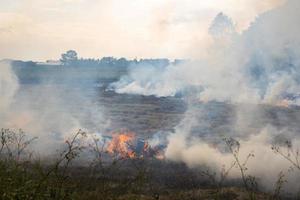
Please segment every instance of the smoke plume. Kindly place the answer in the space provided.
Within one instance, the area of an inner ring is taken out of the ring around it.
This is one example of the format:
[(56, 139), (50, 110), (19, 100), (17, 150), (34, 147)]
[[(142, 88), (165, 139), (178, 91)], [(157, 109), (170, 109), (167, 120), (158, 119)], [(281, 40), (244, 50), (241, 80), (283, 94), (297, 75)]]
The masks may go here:
[[(29, 138), (37, 137), (39, 139), (29, 146), (42, 155), (52, 154), (56, 152), (64, 142), (68, 138), (75, 134), (80, 128), (91, 133), (97, 133), (103, 131), (106, 127), (107, 122), (102, 116), (102, 107), (95, 103), (96, 94), (93, 90), (94, 88), (89, 91), (84, 90), (73, 84), (66, 83), (72, 80), (75, 73), (63, 74), (65, 83), (59, 83), (51, 78), (42, 80), (39, 84), (24, 83), (20, 83), (15, 71), (9, 63), (1, 62), (0, 87), (0, 92), (1, 96), (0, 103), (0, 128), (8, 128), (13, 130), (22, 129)], [(62, 71), (57, 71), (57, 78), (59, 73), (61, 75)]]
[(247, 30), (240, 34), (235, 31), (233, 23), (228, 17), (221, 13), (213, 21), (209, 31), (215, 42), (208, 50), (208, 56), (195, 61), (186, 62), (183, 64), (175, 66), (169, 66), (164, 69), (154, 69), (148, 66), (144, 66), (143, 70), (139, 69), (133, 68), (129, 76), (114, 84), (117, 92), (124, 93), (130, 93), (161, 96), (173, 96), (183, 90), (188, 86), (193, 86), (202, 88), (198, 95), (201, 101), (206, 101), (215, 100), (220, 101), (279, 104), (283, 101), (293, 104), (299, 104), (299, 57), (299, 45), (300, 41), (299, 34), (299, 26), (296, 25), (300, 16), (297, 10), (300, 4), (296, 1), (289, 1), (286, 5), (263, 14), (257, 18)]
[(2, 61), (4, 62), (0, 62), (0, 67), (1, 71), (0, 78), (0, 96), (1, 94), (0, 103), (0, 112), (3, 116), (9, 107), (13, 99), (13, 97), (15, 93), (18, 88), (18, 83), (17, 78), (14, 73), (13, 73), (9, 63)]
[[(208, 50), (208, 56), (192, 61), (187, 61), (182, 64), (159, 69), (154, 67), (142, 66), (143, 70), (133, 68), (129, 76), (123, 78), (118, 82), (113, 84), (115, 92), (162, 96), (173, 96), (191, 88), (199, 88), (191, 93), (199, 102), (203, 102), (200, 109), (191, 102), (185, 118), (168, 137), (168, 143), (165, 155), (168, 159), (179, 162), (183, 162), (192, 167), (197, 167), (205, 165), (218, 171), (224, 165), (229, 166), (233, 162), (233, 158), (220, 141), (224, 138), (234, 137), (238, 139), (241, 145), (239, 155), (241, 159), (246, 159), (249, 153), (256, 155), (248, 163), (248, 173), (259, 178), (259, 183), (268, 189), (272, 188), (280, 171), (287, 173), (289, 183), (287, 185), (288, 191), (295, 191), (299, 189), (295, 186), (300, 177), (294, 172), (288, 173), (290, 165), (287, 161), (275, 155), (271, 148), (272, 144), (277, 143), (291, 139), (296, 147), (300, 146), (299, 127), (296, 122), (300, 118), (295, 109), (295, 118), (291, 117), (292, 108), (285, 107), (300, 105), (300, 62), (299, 58), (300, 52), (300, 26), (297, 25), (300, 18), (300, 1), (290, 0), (285, 5), (260, 15), (247, 30), (240, 34), (235, 31), (233, 22), (228, 17), (221, 13), (215, 18), (209, 31), (215, 43)], [(233, 169), (229, 176), (236, 179), (239, 175), (238, 169)], [(228, 106), (232, 108), (226, 110)]]

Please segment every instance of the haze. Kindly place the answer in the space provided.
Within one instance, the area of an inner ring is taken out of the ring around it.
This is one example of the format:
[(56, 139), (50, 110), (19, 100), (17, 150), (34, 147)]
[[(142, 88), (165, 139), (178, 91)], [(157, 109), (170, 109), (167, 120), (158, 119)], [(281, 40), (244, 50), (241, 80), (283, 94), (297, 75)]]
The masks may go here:
[(113, 0), (0, 0), (0, 59), (8, 58), (28, 60), (43, 60), (59, 58), (61, 52), (70, 49), (76, 49), (82, 57), (99, 57), (109, 55), (120, 57), (139, 58), (146, 57), (190, 58), (205, 54), (206, 48), (210, 43), (211, 39), (207, 32), (210, 23), (217, 13), (222, 12), (231, 17), (240, 32), (247, 28), (252, 21), (260, 14), (282, 4), (285, 0), (200, 0), (125, 0), (119, 1)]

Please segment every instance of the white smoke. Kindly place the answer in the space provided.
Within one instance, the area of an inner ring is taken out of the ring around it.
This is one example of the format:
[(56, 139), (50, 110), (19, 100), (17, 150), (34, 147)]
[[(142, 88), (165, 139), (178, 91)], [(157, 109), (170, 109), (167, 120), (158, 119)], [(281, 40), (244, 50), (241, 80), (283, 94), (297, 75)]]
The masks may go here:
[(7, 62), (2, 61), (1, 63), (0, 61), (0, 71), (1, 69), (0, 78), (0, 97), (1, 95), (0, 102), (0, 110), (1, 116), (5, 114), (7, 110), (10, 106), (13, 100), (13, 97), (18, 89), (18, 82), (17, 78), (13, 72), (12, 73), (11, 65)]
[[(172, 65), (165, 68), (158, 68), (151, 66), (139, 66), (132, 68), (128, 76), (111, 85), (117, 92), (162, 96), (173, 96), (191, 86), (199, 89), (196, 95), (201, 101), (218, 101), (234, 103), (240, 103), (236, 113), (236, 118), (228, 125), (235, 134), (219, 128), (217, 137), (233, 135), (239, 137), (241, 148), (240, 157), (245, 158), (251, 151), (257, 156), (249, 161), (249, 174), (259, 177), (264, 185), (269, 186), (274, 182), (279, 171), (288, 169), (289, 163), (273, 154), (270, 147), (274, 137), (278, 135), (294, 135), (287, 129), (278, 129), (266, 123), (262, 123), (264, 117), (261, 113), (258, 104), (265, 103), (278, 105), (284, 100), (291, 104), (299, 105), (300, 84), (300, 34), (300, 29), (298, 25), (300, 17), (300, 2), (296, 0), (290, 0), (286, 5), (261, 15), (256, 20), (246, 31), (239, 35), (234, 30), (234, 26), (229, 18), (223, 15), (218, 15), (210, 30), (215, 43), (208, 51), (208, 56), (197, 61), (191, 61), (178, 65)], [(72, 113), (68, 106), (70, 102), (80, 103), (84, 101), (85, 97), (80, 95), (68, 95), (54, 86), (44, 86), (35, 89), (33, 93), (29, 91), (16, 95), (19, 86), (15, 76), (12, 72), (10, 66), (6, 64), (2, 66), (0, 77), (0, 92), (2, 97), (0, 101), (1, 119), (0, 126), (23, 128), (34, 136), (40, 137), (42, 142), (39, 149), (54, 148), (57, 142), (61, 142), (68, 134), (81, 127), (85, 117)], [(216, 147), (210, 142), (193, 134), (193, 128), (195, 124), (204, 130), (208, 124), (200, 123), (196, 118), (192, 107), (183, 121), (169, 137), (166, 152), (167, 159), (184, 162), (189, 166), (194, 167), (205, 164), (217, 169), (224, 164), (229, 165), (232, 161), (232, 156)], [(239, 173), (235, 170), (229, 175), (236, 178)], [(294, 183), (297, 178), (293, 172), (291, 182)], [(294, 138), (294, 143), (299, 145), (299, 137)], [(96, 107), (87, 105), (91, 112)], [(101, 116), (96, 115), (95, 120), (99, 120)], [(201, 114), (210, 111), (203, 109)], [(257, 127), (250, 127), (253, 122)], [(254, 105), (249, 109), (248, 104)], [(31, 94), (38, 94), (36, 97)]]
[[(263, 187), (269, 191), (272, 191), (274, 183), (276, 183), (278, 175), (282, 170), (285, 174), (286, 178), (289, 182), (285, 185), (285, 189), (290, 192), (299, 190), (297, 183), (300, 177), (298, 171), (289, 171), (291, 164), (283, 158), (274, 153), (271, 148), (271, 144), (274, 138), (274, 134), (278, 134), (278, 130), (271, 127), (265, 127), (260, 133), (252, 135), (248, 138), (239, 140), (241, 146), (239, 154), (239, 158), (243, 164), (247, 157), (252, 152), (255, 156), (249, 159), (249, 161), (246, 166), (247, 168), (246, 174), (256, 177), (258, 183), (260, 187)], [(166, 156), (169, 160), (183, 162), (193, 168), (207, 166), (214, 172), (220, 172), (224, 165), (227, 169), (230, 167), (234, 160), (233, 156), (228, 151), (227, 153), (223, 150), (212, 144), (210, 144), (198, 138), (187, 139), (192, 136), (186, 134), (186, 130), (178, 129), (175, 134), (174, 134), (169, 137), (169, 144), (166, 150)], [(230, 173), (228, 178), (242, 178), (238, 168), (233, 168)], [(294, 145), (299, 146), (300, 144), (300, 140), (293, 140)]]
[(193, 75), (189, 73), (185, 73), (186, 69), (185, 69), (180, 66), (168, 66), (165, 68), (160, 68), (149, 66), (139, 65), (131, 68), (128, 75), (124, 77), (122, 77), (120, 81), (114, 83), (110, 85), (118, 93), (126, 93), (146, 95), (154, 95), (159, 97), (168, 96), (174, 96), (177, 92), (182, 90), (186, 87), (197, 82), (197, 75), (191, 76)]
[[(244, 160), (251, 151), (256, 156), (248, 162), (248, 173), (259, 178), (259, 183), (268, 189), (272, 188), (280, 171), (286, 172), (288, 181), (287, 187), (288, 191), (295, 191), (299, 189), (296, 184), (300, 177), (296, 172), (287, 173), (290, 163), (272, 152), (271, 146), (276, 137), (291, 137), (295, 145), (299, 147), (300, 143), (300, 138), (294, 131), (289, 122), (275, 110), (272, 111), (277, 119), (282, 123), (286, 123), (284, 127), (275, 127), (271, 122), (273, 117), (264, 113), (264, 104), (279, 105), (285, 104), (290, 105), (299, 105), (300, 83), (300, 26), (298, 25), (300, 17), (300, 1), (290, 0), (285, 5), (263, 14), (257, 18), (247, 30), (240, 34), (234, 32), (234, 26), (230, 19), (222, 14), (217, 15), (209, 31), (214, 39), (215, 43), (208, 51), (208, 56), (197, 61), (191, 61), (178, 65), (155, 70), (151, 69), (151, 74), (143, 71), (149, 67), (145, 66), (140, 69), (133, 69), (129, 76), (114, 84), (117, 92), (162, 96), (172, 96), (190, 86), (200, 88), (196, 97), (205, 102), (215, 101), (231, 103), (236, 106), (233, 120), (228, 122), (227, 126), (221, 126), (216, 135), (210, 132), (209, 140), (219, 140), (223, 137), (237, 137), (241, 143), (240, 158)], [(208, 109), (197, 110), (191, 105), (185, 118), (176, 128), (175, 133), (169, 135), (166, 153), (166, 158), (174, 161), (183, 162), (192, 167), (206, 165), (219, 171), (224, 163), (228, 168), (233, 160), (232, 155), (221, 150), (203, 136), (194, 135), (196, 125), (199, 134), (213, 125), (205, 119), (204, 114), (212, 111)], [(234, 169), (229, 176), (234, 178), (239, 177), (238, 170)]]
[[(31, 146), (36, 153), (43, 155), (55, 153), (57, 149), (59, 149), (66, 139), (74, 135), (80, 129), (93, 133), (103, 131), (107, 126), (107, 122), (102, 115), (102, 107), (94, 103), (93, 95), (88, 96), (81, 90), (72, 85), (57, 84), (52, 80), (46, 80), (46, 82), (38, 84), (32, 84), (28, 85), (19, 83), (17, 76), (9, 63), (1, 63), (0, 84), (0, 128), (8, 128), (16, 131), (21, 128), (26, 134), (28, 138), (38, 137)], [(71, 78), (72, 75), (65, 74), (65, 78)]]
[(247, 30), (240, 34), (234, 31), (234, 26), (230, 19), (223, 14), (219, 14), (213, 22), (209, 31), (216, 42), (208, 50), (208, 56), (197, 61), (189, 62), (175, 66), (169, 66), (164, 69), (151, 69), (147, 66), (137, 69), (135, 67), (129, 76), (114, 84), (117, 92), (122, 93), (130, 93), (161, 96), (173, 96), (188, 86), (194, 86), (203, 88), (199, 95), (201, 100), (206, 101), (214, 100), (223, 101), (255, 103), (264, 103), (277, 104), (286, 99), (291, 104), (298, 104), (299, 100), (295, 97), (300, 94), (299, 82), (300, 70), (300, 62), (298, 56), (300, 52), (299, 46), (300, 42), (299, 29), (298, 23), (300, 16), (298, 9), (300, 2), (292, 0), (285, 5), (281, 7), (263, 14), (257, 18)]

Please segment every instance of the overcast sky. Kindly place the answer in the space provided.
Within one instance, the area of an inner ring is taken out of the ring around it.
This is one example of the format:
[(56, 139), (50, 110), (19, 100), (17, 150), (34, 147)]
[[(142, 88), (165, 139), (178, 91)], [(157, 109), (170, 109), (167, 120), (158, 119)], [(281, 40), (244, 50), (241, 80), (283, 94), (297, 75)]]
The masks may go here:
[(152, 57), (189, 58), (204, 52), (210, 41), (207, 31), (209, 24), (218, 13), (222, 12), (232, 18), (240, 32), (247, 28), (251, 22), (261, 13), (283, 4), (284, 0), (0, 0), (0, 58), (11, 58), (29, 60), (37, 60), (58, 59), (61, 53), (69, 49), (76, 49), (81, 57), (99, 57), (111, 55), (118, 57), (127, 57), (131, 58)]

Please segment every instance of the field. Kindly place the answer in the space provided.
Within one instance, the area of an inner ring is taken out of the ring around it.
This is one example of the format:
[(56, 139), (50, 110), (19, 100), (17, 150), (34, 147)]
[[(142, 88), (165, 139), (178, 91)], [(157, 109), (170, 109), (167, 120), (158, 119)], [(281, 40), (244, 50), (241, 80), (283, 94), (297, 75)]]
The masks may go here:
[(212, 200), (300, 200), (300, 0), (191, 0), (185, 1), (163, 0), (0, 0), (0, 200)]
[[(251, 175), (247, 173), (247, 162), (240, 161), (239, 154), (240, 143), (232, 138), (238, 137), (242, 139), (253, 133), (257, 133), (264, 127), (269, 125), (280, 130), (287, 130), (291, 137), (299, 133), (300, 108), (268, 105), (235, 104), (216, 102), (200, 102), (196, 98), (147, 96), (131, 94), (119, 94), (110, 89), (109, 84), (117, 80), (127, 72), (123, 69), (100, 69), (44, 67), (37, 68), (16, 68), (19, 86), (12, 105), (12, 113), (23, 116), (15, 123), (21, 126), (1, 130), (0, 193), (2, 199), (137, 199), (160, 199), (165, 200), (206, 199), (297, 199), (294, 194), (283, 192), (282, 188), (286, 182), (283, 175), (276, 178), (273, 189), (266, 192)], [(216, 169), (206, 165), (192, 167), (181, 161), (175, 162), (165, 158), (163, 154), (167, 144), (165, 139), (183, 125), (189, 125), (190, 137), (198, 138), (232, 156), (234, 163), (231, 167)], [(259, 116), (249, 119), (246, 124), (241, 125), (242, 132), (233, 126), (237, 118), (246, 118), (253, 109), (259, 109)], [(62, 139), (61, 132), (74, 125), (72, 119), (76, 119), (76, 124), (80, 124), (80, 129)], [(243, 172), (238, 177), (228, 178), (233, 167)], [(299, 164), (283, 153), (296, 171)], [(160, 143), (156, 146), (147, 145), (157, 136)], [(281, 153), (281, 148), (274, 146), (274, 156)], [(285, 135), (277, 135), (277, 140), (285, 140)], [(52, 139), (59, 145), (51, 146)], [(126, 137), (126, 141), (121, 141), (120, 135)], [(45, 156), (44, 151), (52, 153)]]
[[(269, 194), (265, 194), (255, 190), (247, 190), (240, 187), (241, 180), (224, 180), (223, 184), (215, 182), (214, 172), (210, 171), (204, 167), (192, 170), (182, 163), (175, 163), (149, 157), (137, 158), (121, 157), (117, 154), (112, 155), (98, 148), (97, 141), (92, 145), (87, 146), (82, 146), (82, 140), (86, 137), (86, 133), (79, 131), (63, 145), (61, 152), (54, 156), (48, 158), (35, 156), (34, 152), (27, 151), (32, 140), (27, 138), (23, 131), (13, 132), (9, 130), (2, 129), (1, 133), (2, 147), (1, 145), (0, 180), (1, 184), (0, 191), (2, 199), (121, 199), (139, 199), (143, 200), (150, 199), (221, 199), (275, 199), (279, 198), (279, 193)], [(85, 157), (87, 152), (89, 152), (89, 162)], [(109, 159), (104, 157), (109, 155)]]

